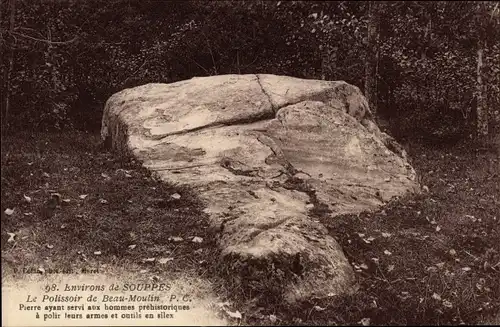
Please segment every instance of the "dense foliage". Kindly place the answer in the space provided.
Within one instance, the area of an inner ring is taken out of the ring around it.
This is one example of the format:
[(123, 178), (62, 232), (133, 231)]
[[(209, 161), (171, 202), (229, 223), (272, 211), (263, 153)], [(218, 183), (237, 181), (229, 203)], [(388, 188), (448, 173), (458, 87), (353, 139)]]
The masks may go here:
[[(367, 40), (368, 2), (284, 1), (183, 1), (90, 0), (79, 1), (5, 0), (1, 6), (1, 41), (2, 99), (9, 92), (12, 98), (8, 117), (2, 100), (2, 125), (17, 129), (58, 128), (73, 126), (84, 128), (98, 128), (106, 98), (120, 89), (151, 82), (172, 82), (193, 77), (220, 74), (268, 73), (310, 78), (347, 81), (363, 88), (367, 55)], [(477, 52), (479, 45), (484, 51), (483, 89), (492, 122), (500, 115), (500, 23), (497, 2), (426, 2), (420, 1), (390, 2), (382, 1), (377, 4), (376, 18), (379, 23), (377, 34), (376, 87), (378, 112), (395, 124), (394, 132), (400, 136), (417, 135), (467, 135), (474, 124), (477, 93)], [(15, 5), (14, 26), (10, 25), (10, 15), (13, 1)], [(11, 54), (13, 59), (12, 71), (8, 73)]]

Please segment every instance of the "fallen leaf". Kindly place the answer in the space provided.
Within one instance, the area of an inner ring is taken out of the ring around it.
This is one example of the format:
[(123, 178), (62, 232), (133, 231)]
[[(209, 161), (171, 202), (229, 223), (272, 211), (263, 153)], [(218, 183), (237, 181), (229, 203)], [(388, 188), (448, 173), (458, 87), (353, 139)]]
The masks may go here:
[(236, 319), (242, 319), (242, 317), (241, 313), (237, 310), (234, 312), (233, 312), (229, 310), (225, 309), (226, 314), (230, 317)]
[(30, 203), (32, 201), (31, 197), (24, 195), (23, 195), (26, 202)]
[(439, 232), (441, 229), (441, 228), (438, 224), (438, 226), (436, 226), (435, 230), (437, 231), (435, 232)]
[(181, 198), (181, 195), (177, 193), (175, 193), (171, 195), (171, 199), (172, 198), (177, 200)]
[(203, 242), (203, 238), (199, 237), (193, 237), (192, 242), (197, 243), (201, 243)]
[(6, 208), (8, 209), (5, 209), (4, 213), (9, 216), (10, 216), (14, 213), (14, 209)]
[(15, 235), (15, 233), (11, 233), (7, 232), (7, 234), (9, 237), (10, 238), (6, 241), (9, 243), (14, 242), (15, 240), (16, 233)]
[(441, 300), (441, 296), (438, 294), (437, 293), (433, 293), (432, 298), (436, 300), (440, 300), (439, 301)]
[(169, 262), (174, 260), (175, 259), (170, 257), (168, 258), (160, 258), (158, 261), (159, 264), (165, 264)]

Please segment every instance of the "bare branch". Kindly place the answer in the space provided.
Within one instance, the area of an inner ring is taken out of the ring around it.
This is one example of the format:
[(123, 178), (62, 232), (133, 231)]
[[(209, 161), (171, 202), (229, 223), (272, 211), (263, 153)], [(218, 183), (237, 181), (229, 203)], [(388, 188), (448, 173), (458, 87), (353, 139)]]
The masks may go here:
[(215, 62), (214, 56), (207, 36), (202, 29), (201, 31), (205, 38), (212, 60), (214, 70), (216, 75), (218, 74), (217, 68)]
[(126, 83), (140, 71), (145, 65), (148, 61), (149, 58), (145, 60), (137, 70), (136, 70), (130, 75), (126, 78), (122, 84), (125, 85), (126, 85)]
[(190, 59), (199, 67), (203, 69), (207, 74), (208, 75), (210, 75), (209, 71), (204, 67), (194, 60), (195, 59), (189, 58)]
[(50, 44), (68, 44), (73, 42), (79, 37), (77, 36), (76, 36), (72, 39), (65, 41), (52, 41), (50, 40), (37, 38), (19, 33), (14, 31), (10, 31), (9, 33), (24, 38), (39, 42), (42, 42)]

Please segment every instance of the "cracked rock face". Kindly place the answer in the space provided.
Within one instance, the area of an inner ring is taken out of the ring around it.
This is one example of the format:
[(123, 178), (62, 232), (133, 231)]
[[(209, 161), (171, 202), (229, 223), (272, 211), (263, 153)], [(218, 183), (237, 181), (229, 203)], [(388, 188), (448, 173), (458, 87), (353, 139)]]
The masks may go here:
[(219, 242), (223, 259), (235, 273), (239, 271), (243, 284), (265, 278), (275, 278), (282, 286), (284, 298), (289, 302), (348, 293), (355, 289), (354, 274), (339, 245), (328, 233), (325, 227), (310, 215), (312, 210), (322, 209), (333, 220), (337, 215), (375, 209), (393, 197), (417, 190), (415, 172), (408, 163), (404, 151), (391, 137), (380, 131), (373, 121), (365, 99), (357, 87), (338, 81), (307, 80), (266, 74), (260, 75), (226, 75), (196, 78), (171, 84), (149, 84), (117, 92), (106, 102), (101, 135), (116, 151), (130, 152), (163, 180), (189, 186), (196, 190), (205, 204), (213, 226), (221, 230)]

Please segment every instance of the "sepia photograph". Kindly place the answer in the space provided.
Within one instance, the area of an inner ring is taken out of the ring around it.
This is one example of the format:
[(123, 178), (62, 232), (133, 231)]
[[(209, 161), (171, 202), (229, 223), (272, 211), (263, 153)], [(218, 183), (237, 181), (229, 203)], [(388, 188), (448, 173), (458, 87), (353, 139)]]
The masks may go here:
[(383, 326), (500, 325), (500, 1), (423, 1), (107, 0), (0, 0), (1, 210), (2, 327), (107, 326)]

